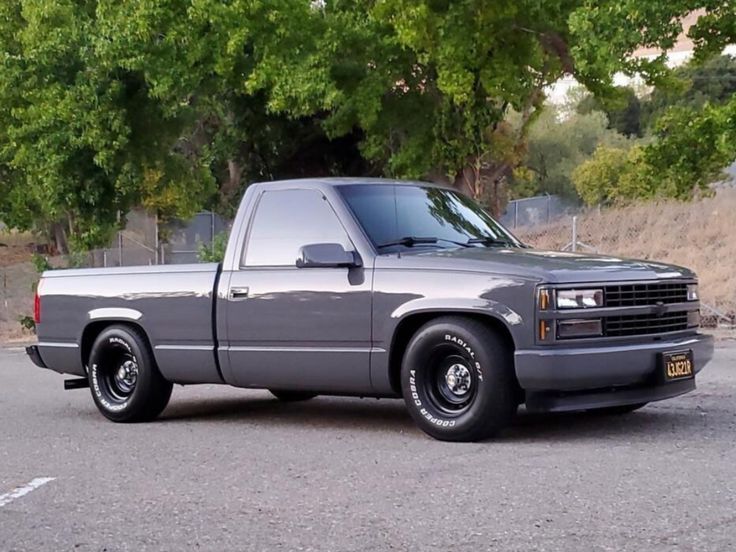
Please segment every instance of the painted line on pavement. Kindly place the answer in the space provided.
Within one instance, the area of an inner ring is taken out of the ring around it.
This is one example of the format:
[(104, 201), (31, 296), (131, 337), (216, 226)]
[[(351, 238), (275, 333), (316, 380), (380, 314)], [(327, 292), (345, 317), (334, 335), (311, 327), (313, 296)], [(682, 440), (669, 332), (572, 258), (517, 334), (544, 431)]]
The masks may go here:
[(38, 477), (40, 478), (35, 478), (27, 484), (17, 488), (8, 493), (0, 495), (0, 507), (3, 507), (9, 504), (15, 500), (24, 496), (36, 489), (56, 479), (52, 477)]

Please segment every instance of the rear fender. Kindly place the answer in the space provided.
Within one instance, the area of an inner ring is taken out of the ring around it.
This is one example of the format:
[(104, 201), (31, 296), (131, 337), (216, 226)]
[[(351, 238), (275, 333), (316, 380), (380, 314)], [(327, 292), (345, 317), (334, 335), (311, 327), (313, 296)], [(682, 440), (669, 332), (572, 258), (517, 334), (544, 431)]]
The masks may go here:
[(113, 321), (128, 321), (137, 322), (142, 318), (143, 314), (137, 310), (129, 308), (119, 308), (113, 307), (111, 308), (102, 308), (94, 309), (88, 313), (88, 320), (92, 322), (108, 320)]

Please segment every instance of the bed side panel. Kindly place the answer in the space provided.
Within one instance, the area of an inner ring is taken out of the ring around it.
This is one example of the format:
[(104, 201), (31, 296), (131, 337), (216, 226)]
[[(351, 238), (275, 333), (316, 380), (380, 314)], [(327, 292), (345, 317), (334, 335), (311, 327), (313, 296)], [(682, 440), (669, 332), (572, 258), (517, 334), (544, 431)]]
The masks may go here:
[(44, 279), (40, 290), (42, 305), (41, 323), (38, 328), (40, 355), (48, 367), (59, 372), (84, 375), (80, 348), (83, 331), (89, 323), (103, 321), (133, 322), (141, 326), (149, 338), (160, 370), (166, 379), (180, 383), (222, 382), (215, 363), (212, 321), (212, 293), (217, 272), (216, 265), (197, 266), (189, 271), (179, 268), (168, 272), (165, 267), (147, 272), (139, 269), (126, 273), (119, 270), (78, 273), (71, 271), (65, 275), (62, 271)]

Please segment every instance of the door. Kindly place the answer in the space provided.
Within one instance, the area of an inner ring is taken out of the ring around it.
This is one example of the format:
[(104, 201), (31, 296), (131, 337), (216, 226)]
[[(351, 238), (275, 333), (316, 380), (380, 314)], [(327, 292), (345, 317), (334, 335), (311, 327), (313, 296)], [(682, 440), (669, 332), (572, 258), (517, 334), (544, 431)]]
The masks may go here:
[(296, 262), (301, 246), (317, 243), (340, 243), (348, 252), (355, 249), (337, 215), (321, 191), (314, 189), (265, 190), (259, 198), (246, 237), (239, 269), (230, 273), (227, 306), (227, 342), (231, 374), (234, 384), (238, 386), (342, 392), (366, 392), (370, 390), (369, 364), (371, 336), (371, 278), (369, 270), (362, 268), (297, 268)]

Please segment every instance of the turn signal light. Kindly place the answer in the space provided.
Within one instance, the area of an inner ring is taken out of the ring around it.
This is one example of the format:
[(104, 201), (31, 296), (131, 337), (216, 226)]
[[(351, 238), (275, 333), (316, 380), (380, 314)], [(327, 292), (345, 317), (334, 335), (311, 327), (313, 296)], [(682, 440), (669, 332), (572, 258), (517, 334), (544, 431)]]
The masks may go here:
[(546, 341), (550, 336), (551, 330), (550, 321), (546, 320), (540, 320), (539, 325), (539, 337), (540, 341)]

